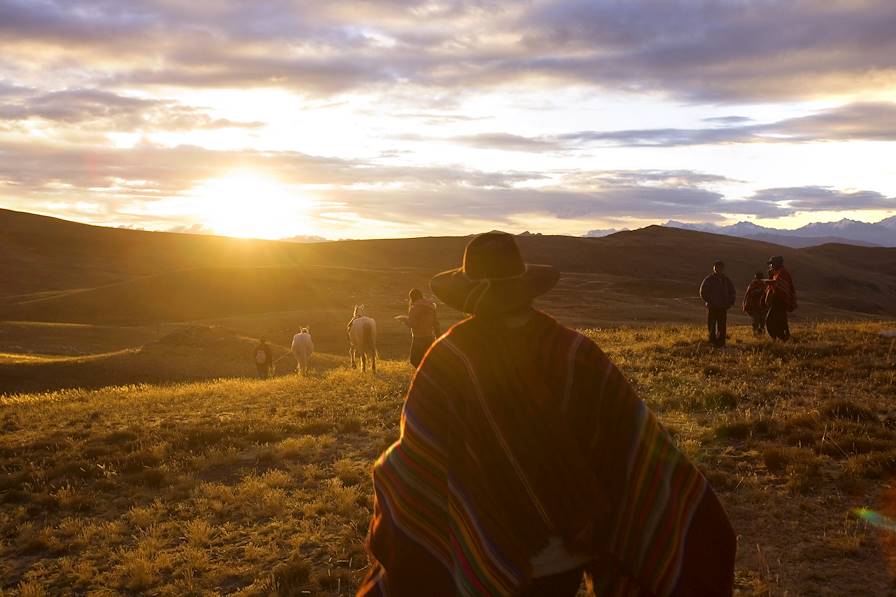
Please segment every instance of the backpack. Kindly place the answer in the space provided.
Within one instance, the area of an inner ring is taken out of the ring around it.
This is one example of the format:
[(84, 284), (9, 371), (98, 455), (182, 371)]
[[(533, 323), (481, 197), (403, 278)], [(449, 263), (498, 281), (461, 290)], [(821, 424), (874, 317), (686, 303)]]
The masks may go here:
[(261, 365), (267, 363), (267, 354), (263, 349), (259, 348), (256, 352), (255, 359), (257, 364)]
[(763, 307), (763, 300), (765, 293), (765, 288), (758, 286), (748, 292), (743, 303), (743, 311), (750, 313)]

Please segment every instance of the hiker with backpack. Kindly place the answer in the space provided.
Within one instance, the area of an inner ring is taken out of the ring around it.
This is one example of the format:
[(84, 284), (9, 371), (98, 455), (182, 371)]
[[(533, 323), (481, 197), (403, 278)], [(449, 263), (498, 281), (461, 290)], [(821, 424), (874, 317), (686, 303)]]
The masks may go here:
[(272, 376), (273, 362), (272, 352), (270, 347), (267, 343), (265, 338), (261, 338), (259, 343), (256, 347), (255, 352), (255, 361), (257, 369), (257, 375), (259, 379), (266, 379)]
[(744, 313), (751, 317), (754, 336), (761, 336), (764, 332), (766, 311), (765, 298), (766, 287), (764, 281), (764, 275), (760, 272), (756, 272), (754, 278), (749, 284), (746, 290), (742, 304), (742, 309)]
[(792, 312), (797, 308), (796, 292), (791, 274), (784, 266), (783, 256), (773, 256), (767, 261), (769, 278), (764, 280), (765, 286), (764, 300), (768, 310), (765, 321), (767, 331), (772, 338), (777, 340), (786, 341), (790, 339), (790, 333), (788, 317), (788, 313)]
[(409, 306), (408, 315), (398, 317), (411, 331), (412, 336), (409, 357), (409, 361), (416, 369), (419, 365), (430, 346), (441, 333), (435, 303), (424, 298), (422, 291), (414, 287), (409, 293)]
[(533, 300), (553, 288), (560, 274), (551, 266), (524, 263), (512, 234), (493, 232), (476, 236), (466, 247), (462, 267), (438, 275), (430, 282), (434, 294), (447, 305), (471, 315), (439, 338), (426, 353), (411, 383), (402, 412), (400, 438), (380, 456), (373, 468), (374, 510), (367, 543), (372, 565), (357, 595), (398, 597), (476, 595), (497, 595), (574, 597), (585, 574), (591, 578), (596, 594), (728, 596), (732, 593), (736, 538), (724, 510), (701, 472), (682, 454), (625, 377), (592, 340), (533, 308)]

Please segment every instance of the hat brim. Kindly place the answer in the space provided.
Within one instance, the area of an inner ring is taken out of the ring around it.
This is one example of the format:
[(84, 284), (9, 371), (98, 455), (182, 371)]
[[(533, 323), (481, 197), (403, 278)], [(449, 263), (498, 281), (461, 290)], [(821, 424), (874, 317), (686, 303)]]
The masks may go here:
[(506, 278), (473, 279), (467, 276), (461, 268), (446, 271), (436, 275), (430, 282), (431, 291), (447, 305), (459, 311), (470, 314), (497, 313), (513, 310), (530, 304), (532, 300), (553, 288), (559, 279), (560, 273), (555, 267), (547, 265), (525, 264), (525, 270), (520, 275)]

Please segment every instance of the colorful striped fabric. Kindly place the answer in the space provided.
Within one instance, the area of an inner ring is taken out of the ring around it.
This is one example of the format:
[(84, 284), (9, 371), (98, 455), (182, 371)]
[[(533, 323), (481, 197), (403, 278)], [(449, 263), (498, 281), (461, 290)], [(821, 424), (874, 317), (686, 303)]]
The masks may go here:
[[(609, 549), (639, 583), (653, 595), (667, 595), (672, 593), (676, 584), (683, 554), (683, 545), (691, 518), (707, 488), (704, 478), (676, 449), (642, 401), (636, 416), (636, 433), (633, 437), (627, 467), (628, 487), (620, 505)], [(595, 585), (602, 587), (598, 594), (629, 594), (627, 578), (621, 587), (603, 586), (602, 580), (614, 580), (595, 578)]]
[(765, 297), (765, 302), (767, 306), (777, 305), (783, 307), (788, 311), (794, 311), (797, 306), (796, 293), (792, 277), (790, 273), (785, 267), (781, 266), (771, 272), (770, 277), (773, 282), (767, 285)]
[(592, 554), (593, 561), (588, 570), (598, 595), (730, 594), (735, 539), (721, 507), (700, 472), (683, 456), (622, 375), (593, 342), (538, 312), (527, 325), (517, 329), (500, 328), (476, 316), (455, 326), (430, 349), (413, 380), (402, 415), (400, 439), (382, 454), (374, 467), (375, 508), (368, 541), (373, 567), (358, 595), (515, 595), (524, 590), (532, 575), (531, 558), (554, 536), (560, 536), (571, 552)]

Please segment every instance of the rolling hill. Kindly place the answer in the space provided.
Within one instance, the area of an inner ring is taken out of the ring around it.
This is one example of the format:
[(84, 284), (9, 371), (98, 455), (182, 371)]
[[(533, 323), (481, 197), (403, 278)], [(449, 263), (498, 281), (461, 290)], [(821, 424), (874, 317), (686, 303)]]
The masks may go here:
[[(459, 263), (467, 237), (448, 237), (345, 241), (304, 244), (104, 228), (0, 209), (0, 319), (15, 320), (138, 325), (240, 317), (259, 313), (288, 312), (299, 316), (325, 311), (348, 311), (354, 303), (365, 302), (387, 316), (401, 311), (408, 287), (425, 285), (432, 274)], [(518, 241), (527, 260), (556, 265), (565, 275), (557, 288), (543, 298), (544, 306), (572, 324), (587, 325), (650, 320), (696, 320), (702, 316), (695, 290), (714, 259), (724, 259), (735, 285), (742, 290), (755, 271), (762, 271), (768, 255), (783, 254), (799, 286), (802, 317), (896, 317), (896, 249), (835, 245), (796, 249), (742, 238), (657, 226), (597, 238), (521, 235)]]

